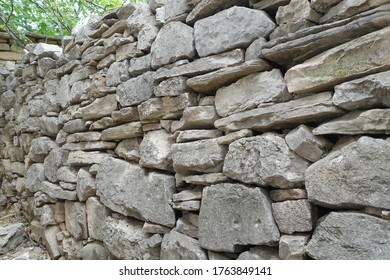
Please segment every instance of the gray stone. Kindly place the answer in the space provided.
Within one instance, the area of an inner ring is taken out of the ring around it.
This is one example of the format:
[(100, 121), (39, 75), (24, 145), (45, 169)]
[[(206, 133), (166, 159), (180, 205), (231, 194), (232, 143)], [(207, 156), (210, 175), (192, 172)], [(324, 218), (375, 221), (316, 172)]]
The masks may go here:
[(63, 149), (57, 148), (53, 148), (50, 152), (44, 161), (45, 175), (48, 179), (48, 180), (52, 182), (56, 182), (57, 180), (57, 171), (61, 166), (66, 164), (68, 157), (69, 152)]
[(87, 142), (71, 143), (67, 143), (62, 146), (62, 150), (63, 149), (71, 151), (75, 151), (79, 150), (86, 151), (107, 150), (115, 149), (117, 145), (115, 142), (97, 141), (92, 141), (94, 142)]
[(132, 161), (139, 161), (140, 157), (139, 145), (140, 145), (141, 140), (138, 138), (134, 138), (130, 139), (127, 139), (120, 142), (115, 150), (115, 153), (119, 156), (127, 160)]
[[(44, 193), (39, 190), (35, 194), (34, 192), (34, 196), (33, 201), (34, 207), (41, 207), (46, 204), (52, 204), (56, 202), (56, 198), (53, 198)], [(39, 212), (40, 213), (36, 212), (37, 213), (34, 214), (38, 216), (42, 215), (42, 211), (40, 209)], [(37, 210), (36, 208), (35, 210)]]
[(390, 107), (390, 97), (388, 93), (390, 90), (390, 78), (389, 80), (390, 71), (387, 71), (371, 75), (335, 86), (335, 92), (332, 101), (335, 105), (346, 110), (367, 109), (378, 107)]
[(81, 59), (81, 63), (84, 65), (91, 62), (92, 61), (99, 61), (116, 50), (116, 46), (104, 47), (106, 46), (94, 46), (87, 48), (83, 53)]
[(32, 52), (35, 55), (39, 58), (46, 57), (58, 58), (62, 53), (62, 48), (56, 45), (43, 43), (38, 43), (34, 48)]
[(172, 133), (179, 130), (196, 129), (205, 129), (214, 128), (214, 123), (219, 117), (216, 111), (214, 106), (199, 106), (195, 107), (189, 107), (183, 110), (183, 115), (181, 120), (177, 122), (172, 124)]
[(70, 151), (68, 159), (67, 164), (71, 166), (82, 166), (86, 165), (99, 164), (104, 161), (112, 155), (104, 153), (98, 152), (94, 152), (74, 151)]
[(164, 65), (172, 63), (179, 60), (188, 58), (189, 59), (193, 58), (195, 54), (193, 28), (183, 23), (179, 22), (172, 22), (163, 26), (158, 35), (151, 48), (152, 63), (152, 68), (156, 69)]
[(146, 133), (142, 141), (139, 146), (140, 154), (140, 158), (139, 165), (146, 167), (153, 168), (170, 171), (173, 171), (172, 159), (171, 154), (171, 147), (174, 142), (171, 139), (169, 134), (164, 130), (157, 130)]
[(128, 60), (127, 60), (120, 61), (122, 62), (117, 61), (112, 64), (111, 65), (107, 71), (106, 78), (106, 82), (107, 86), (117, 86), (123, 82), (127, 81), (130, 77), (130, 74), (128, 70), (129, 66), (129, 64)]
[(157, 121), (163, 117), (165, 113), (164, 111), (163, 102), (161, 98), (151, 98), (138, 105), (138, 107), (139, 115), (142, 122), (146, 122)]
[(366, 111), (355, 111), (348, 114), (339, 118), (333, 120), (322, 124), (318, 127), (313, 130), (314, 135), (337, 134), (345, 134), (349, 135), (364, 134), (390, 134), (390, 109), (373, 109)]
[(171, 204), (173, 209), (181, 211), (199, 211), (200, 209), (201, 203), (199, 200), (195, 200), (193, 201), (173, 202)]
[(253, 134), (251, 130), (247, 129), (243, 129), (235, 132), (229, 133), (223, 136), (221, 136), (217, 138), (217, 142), (222, 145), (228, 145), (237, 140), (241, 138), (249, 137), (253, 136)]
[(1, 94), (0, 98), (1, 106), (0, 104), (2, 110), (6, 111), (10, 110), (13, 106), (14, 105), (16, 96), (14, 92), (10, 90), (8, 90)]
[[(76, 184), (74, 183), (63, 182), (59, 182), (60, 187), (64, 190), (75, 191), (76, 189)], [(76, 195), (77, 198), (77, 193), (73, 192), (71, 196)], [(73, 199), (76, 200), (78, 199)]]
[(389, 259), (389, 241), (388, 233), (390, 229), (390, 222), (385, 220), (360, 213), (346, 212), (332, 212), (323, 218), (316, 228), (307, 246), (307, 253), (315, 259), (329, 260), (333, 259), (342, 260), (380, 260)]
[(152, 70), (151, 67), (151, 54), (146, 55), (141, 57), (132, 58), (130, 61), (130, 65), (128, 69), (128, 72), (131, 74), (129, 75), (135, 76), (140, 75), (144, 73)]
[(312, 0), (311, 2), (312, 8), (321, 13), (325, 13), (332, 7), (336, 5), (342, 1), (343, 0)]
[(390, 51), (385, 46), (389, 45), (390, 37), (390, 26), (375, 32), (370, 33), (322, 53), (322, 54), (293, 67), (286, 72), (285, 78), (289, 91), (298, 94), (317, 92), (332, 88), (334, 86), (343, 82), (370, 74), (390, 69), (390, 59), (388, 59)]
[(88, 230), (87, 223), (86, 208), (85, 203), (77, 202), (65, 201), (65, 222), (66, 228), (69, 232), (76, 239), (88, 239)]
[(218, 184), (203, 189), (203, 195), (202, 204), (199, 217), (199, 239), (201, 247), (214, 251), (221, 252), (237, 252), (242, 251), (242, 246), (251, 245), (269, 245), (278, 242), (280, 237), (279, 232), (272, 216), (271, 206), (269, 199), (261, 188), (249, 188), (239, 184)]
[(196, 173), (196, 172), (209, 173), (221, 172), (224, 159), (227, 152), (227, 147), (225, 146), (219, 145), (215, 139), (211, 139), (209, 140), (203, 140), (187, 143), (181, 143), (173, 144), (171, 150), (174, 170), (178, 173), (185, 175)]
[(168, 175), (151, 172), (148, 173), (138, 165), (129, 163), (118, 159), (110, 158), (100, 164), (97, 176), (97, 194), (103, 203), (109, 208), (120, 213), (163, 225), (172, 227), (175, 223), (175, 215), (173, 209), (170, 207), (169, 202), (175, 190), (175, 186), (174, 177)]
[(209, 185), (221, 183), (226, 183), (230, 181), (230, 179), (226, 176), (221, 173), (208, 173), (210, 174), (195, 175), (185, 176), (181, 178), (182, 180), (183, 181), (189, 184), (198, 185), (208, 186)]
[(388, 187), (390, 179), (389, 171), (390, 146), (390, 142), (380, 139), (376, 139), (364, 136), (357, 141), (353, 142), (333, 151), (326, 157), (313, 164), (307, 169), (305, 179), (305, 184), (308, 194), (309, 200), (314, 203), (330, 208), (352, 208), (366, 206), (388, 209), (390, 204), (389, 197), (390, 191)]
[(144, 101), (149, 99), (153, 95), (153, 91), (154, 73), (149, 71), (135, 78), (130, 79), (117, 87), (117, 99), (119, 103), (123, 106), (128, 106), (137, 105)]
[(188, 107), (192, 107), (197, 105), (198, 103), (198, 97), (195, 93), (191, 93), (187, 92), (188, 93), (184, 93), (177, 96), (168, 96), (162, 97), (163, 108), (164, 114), (163, 119), (177, 119), (181, 117), (182, 117), (184, 110)]
[(151, 248), (147, 246), (146, 240), (152, 236), (142, 230), (143, 222), (133, 219), (115, 220), (110, 217), (106, 219), (106, 226), (105, 226), (103, 242), (105, 246), (110, 252), (114, 256), (119, 259), (132, 260), (157, 260), (160, 256), (160, 248)]
[(102, 140), (106, 141), (115, 140), (120, 140), (130, 138), (135, 138), (143, 135), (142, 126), (141, 127), (141, 122), (131, 122), (129, 123), (117, 126), (103, 130), (102, 135)]
[(280, 259), (285, 260), (300, 260), (304, 259), (306, 252), (306, 247), (305, 247), (308, 241), (310, 236), (308, 235), (282, 235), (279, 242), (279, 255)]
[(14, 223), (16, 224), (12, 224), (5, 227), (0, 227), (0, 255), (2, 255), (14, 249), (23, 242), (25, 241), (25, 234), (24, 225), (21, 223)]
[(56, 67), (56, 61), (53, 59), (48, 57), (44, 57), (38, 60), (38, 62), (37, 73), (39, 77), (45, 77), (46, 73), (50, 70)]
[(300, 125), (300, 126), (288, 133), (285, 138), (286, 142), (290, 149), (302, 157), (312, 162), (314, 162), (320, 159), (332, 145), (325, 137), (317, 136), (312, 133), (312, 129), (304, 125)]
[(39, 117), (39, 126), (43, 135), (54, 137), (58, 134), (59, 131), (61, 126), (59, 122), (57, 117), (41, 116), (43, 117)]
[(44, 181), (41, 186), (40, 190), (48, 195), (53, 198), (56, 198), (66, 200), (75, 200), (77, 199), (77, 195), (75, 191), (72, 191), (66, 190), (61, 187), (60, 186), (47, 181)]
[[(232, 7), (207, 18), (197, 21), (194, 26), (195, 46), (199, 56), (203, 57), (240, 47), (246, 48), (256, 39), (260, 37), (267, 37), (276, 26), (265, 12), (250, 9), (242, 7)], [(212, 30), (210, 30), (210, 26), (214, 26)]]
[(94, 122), (90, 125), (89, 130), (101, 130), (118, 125), (121, 122), (116, 122), (111, 118), (113, 117), (104, 117)]
[(81, 255), (83, 260), (108, 260), (109, 258), (109, 254), (106, 248), (101, 244), (97, 242), (93, 242), (85, 245), (82, 249)]
[(215, 127), (225, 132), (235, 131), (243, 129), (250, 129), (260, 131), (266, 131), (272, 129), (276, 129), (291, 128), (303, 123), (314, 122), (319, 122), (342, 115), (344, 111), (334, 106), (331, 102), (332, 96), (331, 91), (322, 93), (286, 102), (250, 110), (245, 112), (237, 113), (232, 115), (215, 121)]
[(256, 39), (246, 50), (245, 55), (245, 61), (256, 60), (263, 57), (262, 52), (263, 47), (264, 45), (267, 41), (266, 39), (261, 37), (261, 38)]
[(81, 119), (74, 119), (76, 120), (71, 120), (65, 123), (63, 127), (63, 130), (66, 132), (71, 134), (74, 133), (85, 131), (87, 128), (87, 126), (85, 120)]
[(185, 18), (188, 14), (194, 7), (192, 0), (167, 0), (165, 6), (165, 21), (168, 22), (174, 20), (180, 20), (181, 16)]
[(241, 78), (254, 73), (265, 71), (272, 69), (270, 64), (264, 60), (259, 59), (257, 60), (253, 60), (237, 65), (225, 68), (209, 73), (191, 78), (188, 80), (187, 85), (194, 90), (199, 92), (206, 93), (215, 91), (224, 86), (226, 86), (236, 81)]
[(119, 46), (117, 50), (116, 51), (116, 60), (120, 62), (126, 59), (130, 59), (134, 57), (142, 56), (143, 54), (143, 52), (138, 49), (137, 46), (137, 42), (133, 43), (130, 43)]
[(234, 113), (240, 112), (255, 108), (264, 103), (277, 102), (284, 102), (291, 99), (291, 94), (287, 91), (287, 87), (280, 70), (275, 69), (269, 72), (265, 72), (249, 75), (239, 80), (235, 83), (226, 87), (219, 89), (216, 94), (215, 104), (218, 115), (225, 117)]
[(76, 133), (68, 135), (67, 139), (67, 143), (81, 142), (96, 141), (101, 140), (101, 132), (78, 132), (80, 133)]
[(176, 225), (175, 230), (183, 234), (197, 239), (198, 237), (198, 215), (188, 212), (190, 213), (183, 213), (183, 216), (178, 219)]
[(157, 26), (151, 25), (150, 26), (146, 26), (142, 29), (140, 31), (138, 35), (138, 37), (137, 46), (138, 50), (145, 52), (149, 52), (153, 43), (155, 40), (159, 32), (159, 28)]
[(89, 197), (86, 202), (87, 223), (89, 236), (97, 240), (102, 241), (104, 237), (104, 233), (105, 221), (110, 214), (110, 210), (106, 207), (99, 201), (98, 197)]
[(151, 9), (155, 14), (156, 10), (156, 9), (160, 8), (164, 6), (165, 6), (166, 2), (166, 0), (150, 0), (149, 3)]
[(275, 202), (282, 202), (288, 200), (294, 200), (303, 199), (307, 199), (307, 193), (305, 189), (279, 189), (275, 190), (271, 190), (270, 193), (270, 198)]
[(165, 234), (161, 245), (161, 254), (160, 256), (161, 260), (208, 260), (207, 256), (206, 251), (199, 246), (199, 241), (195, 239), (180, 233), (174, 230), (172, 230), (169, 234)]
[(313, 228), (315, 222), (317, 218), (316, 212), (316, 208), (312, 206), (308, 200), (293, 200), (291, 201), (278, 202), (272, 204), (273, 214), (276, 222), (280, 231), (284, 233), (291, 234), (297, 232), (310, 232)]
[(61, 202), (57, 201), (54, 206), (54, 218), (56, 222), (57, 223), (61, 223), (65, 222), (65, 207), (64, 202)]
[(113, 119), (114, 122), (128, 122), (140, 120), (139, 116), (138, 109), (137, 107), (128, 107), (126, 108), (122, 108), (121, 110), (117, 111), (113, 111), (111, 115)]
[(45, 176), (45, 170), (44, 165), (39, 163), (35, 163), (30, 166), (26, 173), (26, 180), (25, 185), (26, 189), (30, 191), (31, 192), (35, 192), (39, 190), (42, 184), (46, 177)]
[(177, 143), (188, 142), (199, 140), (208, 139), (213, 139), (222, 136), (222, 135), (221, 131), (217, 130), (213, 129), (215, 130), (190, 130), (180, 131), (177, 136), (176, 141)]
[(262, 0), (257, 3), (253, 5), (253, 8), (266, 11), (267, 12), (273, 13), (277, 12), (278, 8), (281, 6), (283, 6), (288, 5), (291, 0)]
[(37, 77), (37, 69), (36, 65), (26, 65), (26, 66), (22, 71), (22, 77), (23, 81), (28, 81), (35, 80)]
[(50, 258), (54, 260), (60, 258), (62, 254), (62, 250), (61, 250), (57, 241), (57, 234), (62, 231), (61, 230), (59, 226), (49, 226), (44, 229), (43, 240), (42, 240), (50, 256)]
[(46, 204), (42, 206), (42, 210), (41, 217), (40, 221), (41, 225), (45, 226), (50, 225), (56, 225), (57, 223), (55, 219), (55, 213), (54, 215), (55, 205), (51, 204)]
[(77, 170), (73, 168), (66, 166), (61, 166), (57, 171), (57, 178), (60, 182), (61, 181), (72, 183), (76, 183), (77, 181)]
[(118, 8), (118, 9), (116, 12), (117, 17), (121, 20), (124, 20), (129, 18), (134, 12), (137, 8), (136, 4), (132, 3), (130, 3), (123, 5), (124, 6)]
[(117, 103), (116, 96), (112, 94), (104, 97), (95, 99), (92, 103), (84, 107), (81, 107), (78, 111), (81, 115), (82, 119), (87, 120), (95, 120), (105, 116), (110, 116), (112, 112), (116, 110), (117, 108)]
[(289, 149), (284, 139), (279, 135), (272, 133), (267, 133), (263, 135), (240, 139), (229, 145), (229, 151), (226, 156), (223, 168), (224, 175), (236, 180), (251, 184), (256, 184), (262, 186), (272, 186), (278, 188), (289, 188), (303, 185), (305, 172), (309, 165), (309, 163), (291, 151)]
[(80, 260), (82, 256), (81, 255), (83, 247), (83, 242), (74, 238), (71, 236), (65, 236), (62, 240), (62, 247), (63, 255), (66, 259), (75, 260)]
[(279, 260), (278, 253), (278, 247), (261, 246), (257, 246), (252, 248), (248, 251), (241, 253), (237, 259), (238, 260)]
[(178, 76), (180, 77), (176, 77), (165, 80), (160, 83), (156, 86), (154, 88), (154, 93), (155, 95), (160, 97), (165, 96), (177, 96), (184, 93), (188, 91), (187, 82), (188, 78), (183, 76)]
[(95, 195), (96, 193), (96, 186), (94, 177), (87, 171), (82, 168), (78, 171), (77, 176), (77, 186), (76, 190), (79, 201), (85, 201), (90, 197)]
[(128, 18), (128, 25), (132, 35), (136, 37), (138, 37), (138, 33), (144, 28), (151, 25), (156, 25), (156, 19), (154, 15), (151, 10), (150, 6), (146, 3), (137, 3), (137, 5), (136, 9)]
[(143, 226), (143, 231), (147, 233), (160, 234), (166, 234), (170, 232), (171, 230), (171, 228), (170, 228), (156, 224), (145, 222)]
[(200, 190), (184, 190), (180, 192), (173, 195), (172, 200), (173, 202), (184, 201), (197, 200), (201, 200), (202, 196), (202, 191)]

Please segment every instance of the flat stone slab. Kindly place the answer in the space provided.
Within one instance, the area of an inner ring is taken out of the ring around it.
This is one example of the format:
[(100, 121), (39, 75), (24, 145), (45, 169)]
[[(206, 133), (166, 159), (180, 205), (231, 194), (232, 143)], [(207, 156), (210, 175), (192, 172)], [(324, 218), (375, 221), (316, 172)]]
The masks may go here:
[(15, 223), (17, 224), (12, 224), (5, 227), (0, 227), (0, 255), (2, 255), (14, 249), (23, 242), (25, 241), (25, 232), (24, 225), (21, 223)]

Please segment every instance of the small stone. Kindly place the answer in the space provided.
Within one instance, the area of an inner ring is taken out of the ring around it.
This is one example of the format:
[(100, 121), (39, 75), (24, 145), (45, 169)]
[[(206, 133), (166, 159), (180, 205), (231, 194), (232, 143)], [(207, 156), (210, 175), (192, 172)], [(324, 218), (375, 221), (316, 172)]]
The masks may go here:
[(112, 155), (104, 153), (98, 152), (92, 152), (76, 151), (72, 151), (69, 153), (68, 162), (67, 160), (68, 165), (73, 166), (82, 166), (86, 165), (99, 164), (104, 161)]
[(285, 260), (300, 260), (304, 259), (306, 253), (306, 249), (305, 247), (310, 237), (309, 235), (282, 235), (279, 242), (279, 255), (280, 259)]
[(81, 202), (85, 201), (90, 197), (95, 195), (96, 193), (96, 186), (94, 177), (86, 170), (82, 168), (78, 171), (77, 176), (77, 186), (76, 190), (78, 198)]
[(248, 251), (241, 253), (237, 259), (238, 260), (279, 260), (278, 253), (278, 247), (262, 246), (257, 246), (252, 248)]
[(81, 253), (81, 256), (83, 260), (108, 260), (109, 258), (109, 254), (106, 248), (101, 244), (97, 242), (92, 242), (94, 243), (89, 243), (84, 246)]
[(127, 81), (121, 84), (117, 88), (117, 99), (121, 106), (131, 106), (140, 104), (141, 102), (149, 99), (153, 94), (154, 72), (149, 71), (135, 78), (130, 79)]
[(143, 231), (148, 233), (157, 234), (166, 234), (170, 232), (171, 230), (170, 228), (162, 226), (163, 225), (154, 224), (146, 222), (145, 222), (143, 226)]
[(192, 201), (174, 202), (172, 204), (172, 208), (176, 210), (183, 211), (199, 211), (200, 209), (201, 203), (202, 202), (194, 200), (196, 201)]
[(57, 241), (57, 234), (62, 230), (57, 226), (50, 226), (45, 228), (43, 238), (43, 243), (45, 246), (50, 256), (50, 258), (54, 260), (60, 258), (62, 254), (62, 252)]
[(270, 193), (270, 198), (275, 202), (282, 202), (288, 200), (294, 200), (307, 199), (307, 193), (305, 189), (286, 189), (284, 190), (271, 190)]
[(230, 133), (229, 133), (223, 136), (218, 137), (217, 140), (220, 145), (228, 145), (237, 140), (243, 138), (248, 137), (252, 137), (253, 135), (252, 131), (248, 129), (245, 129)]
[(176, 77), (165, 80), (160, 83), (156, 86), (154, 88), (154, 94), (161, 97), (164, 96), (177, 96), (184, 93), (188, 91), (187, 84), (188, 77), (180, 76)]
[(88, 235), (94, 239), (102, 241), (104, 237), (105, 220), (110, 214), (110, 210), (101, 203), (97, 197), (89, 197), (86, 202), (87, 223), (88, 229)]
[(196, 140), (211, 139), (216, 138), (222, 136), (222, 133), (218, 130), (187, 130), (183, 131), (180, 131), (176, 139), (177, 144), (178, 143), (196, 141)]
[(101, 140), (101, 133), (99, 132), (81, 132), (77, 133), (71, 134), (67, 137), (67, 143), (79, 142), (83, 142), (96, 141)]
[(182, 180), (183, 181), (189, 184), (206, 186), (221, 183), (225, 183), (230, 182), (230, 179), (226, 176), (221, 173), (209, 173), (211, 174), (193, 175), (189, 176), (185, 176), (181, 178)]
[(48, 195), (53, 198), (56, 198), (66, 200), (77, 200), (77, 195), (75, 191), (73, 191), (65, 190), (58, 185), (52, 183), (47, 181), (43, 181), (42, 185), (40, 190)]
[(57, 178), (60, 182), (61, 181), (72, 183), (76, 183), (77, 179), (77, 171), (73, 168), (66, 166), (61, 166), (57, 171)]
[(186, 213), (183, 213), (183, 216), (178, 219), (176, 225), (175, 229), (179, 232), (188, 236), (198, 239), (198, 215), (190, 212)]
[(107, 96), (100, 98), (98, 98), (91, 103), (91, 104), (81, 108), (78, 110), (84, 120), (95, 120), (105, 116), (110, 116), (112, 112), (116, 110), (117, 109), (117, 105), (116, 96), (114, 95), (107, 95)]
[(17, 224), (12, 224), (5, 227), (0, 227), (0, 254), (2, 255), (14, 249), (18, 246), (23, 242), (25, 241), (25, 232), (24, 227), (22, 223), (15, 223)]
[(136, 161), (138, 162), (140, 158), (140, 154), (139, 147), (141, 141), (140, 138), (133, 138), (131, 139), (127, 139), (120, 142), (115, 150), (115, 153), (119, 156), (127, 160), (132, 161)]
[(128, 107), (126, 108), (122, 108), (121, 110), (117, 111), (113, 111), (111, 115), (113, 119), (114, 122), (128, 122), (140, 120), (137, 107)]
[(86, 208), (85, 203), (77, 202), (65, 201), (65, 219), (66, 229), (71, 233), (74, 238), (79, 239), (87, 239), (88, 237), (87, 219)]
[(44, 161), (45, 175), (48, 179), (48, 180), (52, 182), (56, 182), (57, 180), (57, 172), (59, 168), (63, 165), (65, 165), (68, 159), (69, 152), (63, 149), (57, 148), (53, 148), (50, 152)]
[(130, 123), (117, 126), (105, 129), (102, 133), (102, 140), (106, 141), (115, 140), (121, 140), (131, 138), (135, 138), (143, 135), (141, 122), (130, 122)]
[(179, 130), (198, 129), (205, 129), (214, 128), (214, 123), (219, 117), (216, 111), (214, 106), (199, 106), (195, 107), (189, 107), (184, 109), (182, 117), (180, 121), (172, 124), (172, 131), (174, 132)]

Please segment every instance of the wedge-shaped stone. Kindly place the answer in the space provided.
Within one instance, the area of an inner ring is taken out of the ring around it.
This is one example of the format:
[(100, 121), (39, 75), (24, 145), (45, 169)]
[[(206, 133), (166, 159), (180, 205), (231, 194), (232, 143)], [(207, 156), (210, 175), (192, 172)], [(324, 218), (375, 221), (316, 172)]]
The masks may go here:
[(298, 94), (323, 91), (331, 88), (340, 83), (374, 73), (390, 69), (390, 48), (387, 47), (390, 45), (390, 27), (371, 33), (329, 50), (288, 70), (285, 77), (289, 91)]
[(271, 203), (265, 192), (260, 188), (251, 188), (238, 184), (217, 184), (203, 189), (203, 196), (199, 219), (199, 239), (201, 247), (214, 251), (221, 252), (238, 252), (243, 251), (243, 246), (250, 245), (271, 245), (279, 241), (280, 235), (272, 215)]
[(96, 179), (97, 187), (97, 193), (102, 203), (112, 210), (123, 214), (166, 226), (173, 226), (175, 223), (175, 214), (169, 203), (175, 190), (175, 182), (173, 176), (151, 172), (148, 173), (137, 164), (131, 164), (122, 160), (110, 158), (100, 164)]
[(268, 133), (263, 135), (245, 138), (236, 141), (229, 145), (229, 151), (226, 156), (223, 169), (224, 175), (236, 180), (251, 184), (256, 184), (262, 186), (272, 186), (278, 188), (288, 188), (303, 185), (304, 179), (304, 175), (309, 163), (291, 151), (282, 137), (276, 134)]
[(332, 97), (331, 91), (318, 94), (286, 102), (254, 109), (244, 112), (234, 114), (227, 117), (216, 120), (214, 124), (216, 128), (226, 132), (235, 131), (243, 129), (250, 129), (260, 131), (266, 131), (272, 129), (277, 129), (290, 128), (303, 123), (312, 122), (319, 122), (342, 115), (345, 112), (333, 105), (331, 101)]
[(325, 13), (332, 7), (336, 5), (342, 1), (343, 0), (312, 0), (311, 2), (313, 9), (314, 9), (319, 12), (324, 13)]
[(222, 170), (223, 161), (227, 152), (227, 146), (219, 145), (215, 139), (211, 139), (209, 140), (203, 140), (187, 143), (173, 144), (171, 150), (173, 162), (173, 167), (176, 172), (184, 175), (191, 174), (198, 172), (207, 173), (212, 173), (221, 172)]
[(321, 125), (313, 130), (313, 133), (317, 135), (334, 134), (346, 134), (350, 135), (363, 134), (390, 134), (390, 109), (374, 109), (366, 111), (355, 111), (348, 114), (344, 116)]
[(186, 176), (181, 178), (182, 180), (183, 181), (189, 184), (198, 185), (202, 185), (206, 186), (221, 183), (226, 183), (230, 182), (230, 178), (229, 178), (221, 173), (209, 173), (211, 174), (194, 175)]
[(189, 107), (183, 110), (183, 116), (180, 121), (176, 122), (172, 124), (172, 133), (179, 130), (196, 129), (201, 129), (214, 128), (214, 123), (219, 117), (216, 111), (214, 106), (198, 106), (194, 107)]
[(380, 208), (389, 209), (390, 201), (390, 191), (389, 187), (390, 179), (390, 174), (388, 171), (390, 167), (390, 142), (385, 140), (372, 138), (364, 136), (358, 140), (330, 153), (329, 155), (313, 164), (307, 169), (305, 177), (305, 185), (308, 193), (308, 197), (311, 202), (330, 208), (346, 208), (368, 206)]
[(86, 207), (85, 203), (78, 202), (66, 201), (65, 204), (65, 223), (67, 231), (76, 239), (87, 239), (88, 237), (87, 216), (86, 211)]
[(288, 101), (291, 97), (291, 94), (287, 91), (287, 87), (282, 74), (279, 70), (275, 69), (273, 71), (267, 72), (252, 74), (241, 79), (229, 86), (219, 89), (216, 94), (215, 104), (218, 115), (225, 117), (234, 113), (245, 111), (258, 107), (261, 103), (282, 102)]
[(252, 60), (238, 65), (225, 68), (209, 73), (199, 76), (188, 79), (187, 84), (189, 87), (196, 91), (203, 93), (213, 92), (222, 87), (230, 84), (245, 76), (250, 74), (269, 70), (272, 68), (270, 64), (264, 60), (260, 59), (261, 60)]
[(347, 110), (368, 109), (378, 107), (390, 107), (390, 71), (387, 71), (371, 75), (355, 80), (338, 85), (335, 87), (335, 91), (332, 102), (337, 106)]
[(117, 86), (123, 82), (127, 81), (129, 79), (130, 75), (128, 68), (129, 68), (129, 64), (128, 60), (127, 60), (120, 61), (122, 62), (117, 61), (112, 64), (111, 65), (108, 70), (106, 74), (106, 82), (107, 86)]
[(5, 254), (19, 246), (19, 245), (25, 241), (26, 235), (25, 237), (24, 225), (21, 223), (15, 223), (4, 227), (0, 227), (0, 253), (1, 255)]
[(169, 0), (171, 1), (166, 1), (166, 3), (164, 7), (165, 11), (165, 22), (176, 21), (182, 21), (182, 18), (185, 18), (188, 14), (194, 7), (194, 4), (192, 0)]
[(194, 33), (196, 50), (201, 58), (211, 54), (215, 54), (241, 47), (246, 48), (256, 39), (260, 37), (266, 37), (275, 28), (275, 24), (265, 12), (236, 6), (218, 13), (214, 15), (198, 21), (194, 24)]
[(65, 200), (77, 200), (77, 196), (76, 191), (70, 191), (62, 189), (59, 185), (54, 184), (47, 181), (46, 181), (44, 182), (43, 182), (41, 187), (40, 190), (50, 196), (50, 197)]
[(280, 6), (283, 6), (288, 5), (291, 0), (262, 0), (257, 3), (252, 6), (256, 9), (263, 10), (267, 12), (269, 12), (276, 13), (276, 12)]
[(90, 104), (86, 106), (81, 108), (78, 110), (84, 120), (89, 120), (98, 119), (105, 116), (110, 116), (112, 112), (116, 110), (117, 108), (117, 103), (116, 96), (112, 94), (101, 98), (98, 98), (95, 100)]
[(211, 139), (216, 138), (222, 136), (222, 135), (221, 131), (215, 129), (213, 130), (190, 130), (180, 131), (177, 136), (176, 141), (178, 143), (196, 141), (196, 140)]
[(87, 223), (88, 227), (88, 232), (89, 236), (97, 240), (103, 240), (105, 223), (106, 218), (110, 216), (110, 210), (106, 207), (99, 201), (98, 197), (89, 197), (86, 202)]
[(388, 234), (390, 230), (390, 221), (385, 220), (360, 213), (346, 212), (332, 212), (323, 218), (316, 228), (307, 246), (307, 251), (310, 256), (315, 259), (328, 260), (384, 260), (390, 258), (390, 246)]
[(119, 140), (138, 137), (143, 135), (142, 127), (141, 122), (132, 122), (130, 123), (129, 123), (114, 127), (103, 130), (102, 135), (102, 140), (106, 141), (115, 140)]
[(68, 165), (73, 166), (80, 166), (98, 164), (104, 161), (111, 156), (110, 154), (98, 152), (92, 152), (76, 151), (72, 151), (69, 153), (68, 162), (67, 160)]
[(48, 156), (46, 157), (44, 161), (45, 175), (48, 179), (48, 180), (52, 182), (56, 182), (57, 180), (57, 171), (61, 166), (66, 164), (68, 157), (69, 152), (63, 149), (59, 148), (55, 148), (50, 151), (50, 152)]
[(123, 106), (130, 106), (137, 105), (153, 96), (153, 92), (154, 72), (147, 72), (137, 77), (130, 79), (124, 83), (119, 85), (117, 88), (117, 99), (119, 103)]

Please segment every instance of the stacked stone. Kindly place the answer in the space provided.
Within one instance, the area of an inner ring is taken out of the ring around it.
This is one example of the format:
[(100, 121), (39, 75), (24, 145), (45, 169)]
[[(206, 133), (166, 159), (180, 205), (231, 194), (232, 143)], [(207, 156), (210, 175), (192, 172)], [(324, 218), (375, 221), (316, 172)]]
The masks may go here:
[(129, 4), (108, 12), (100, 18), (93, 17), (66, 41), (63, 55), (41, 43), (25, 53), (21, 65), (1, 68), (2, 144), (3, 191), (9, 197), (18, 197), (25, 215), (32, 221), (32, 232), (35, 239), (42, 239), (53, 259), (304, 259), (378, 259), (389, 258), (389, 175), (390, 143), (387, 139), (389, 128), (389, 68), (389, 8), (385, 1), (363, 1), (358, 7), (351, 1), (306, 1), (155, 0), (147, 4)]

